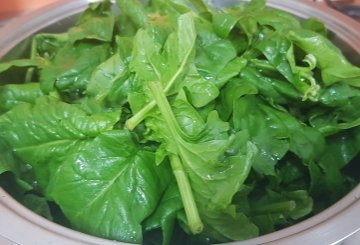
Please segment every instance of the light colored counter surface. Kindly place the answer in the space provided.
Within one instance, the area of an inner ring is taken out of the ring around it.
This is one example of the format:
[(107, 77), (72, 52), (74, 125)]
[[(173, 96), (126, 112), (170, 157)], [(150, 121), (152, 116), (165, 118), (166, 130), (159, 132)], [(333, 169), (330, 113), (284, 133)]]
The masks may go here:
[[(39, 8), (43, 6), (60, 0), (0, 0), (0, 20), (8, 19), (9, 18), (16, 15)], [(359, 4), (360, 6), (360, 0), (349, 0), (346, 2), (351, 2), (355, 4)], [(339, 1), (340, 2), (345, 0), (333, 0), (335, 1)], [(322, 1), (320, 0), (315, 0), (318, 1)], [(314, 0), (310, 0), (308, 1), (312, 1)]]

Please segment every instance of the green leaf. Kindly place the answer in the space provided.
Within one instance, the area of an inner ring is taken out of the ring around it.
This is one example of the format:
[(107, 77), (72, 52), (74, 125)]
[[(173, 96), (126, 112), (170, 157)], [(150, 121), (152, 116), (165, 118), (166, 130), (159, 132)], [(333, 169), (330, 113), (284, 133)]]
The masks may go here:
[(119, 8), (125, 10), (123, 14), (127, 16), (130, 20), (131, 22), (135, 24), (136, 28), (143, 28), (147, 25), (147, 21), (148, 19), (146, 11), (142, 3), (138, 0), (130, 0), (132, 1), (124, 0), (116, 0), (116, 3)]
[(70, 28), (68, 32), (70, 42), (74, 43), (76, 41), (86, 39), (90, 39), (102, 41), (106, 42), (110, 42), (113, 38), (113, 32), (115, 21), (115, 16), (110, 12), (112, 5), (110, 1), (106, 0), (99, 3), (91, 3), (87, 9), (80, 17), (74, 27)]
[[(246, 60), (237, 57), (237, 50), (232, 41), (227, 39), (224, 37), (221, 38), (214, 34), (217, 32), (217, 28), (222, 28), (216, 26), (216, 23), (213, 23), (202, 20), (202, 21), (196, 20), (196, 27), (198, 34), (195, 63), (200, 74), (207, 80), (215, 84), (219, 88), (225, 85), (228, 80), (239, 74), (239, 72), (246, 64)], [(217, 12), (213, 14), (214, 22), (217, 15), (219, 20), (224, 14)]]
[(233, 78), (235, 79), (230, 80), (221, 92), (221, 103), (218, 110), (222, 119), (228, 121), (230, 117), (233, 112), (234, 106), (235, 101), (243, 96), (251, 94), (257, 94), (258, 90), (253, 84), (241, 79)]
[(296, 101), (300, 103), (302, 96), (300, 92), (291, 84), (289, 82), (267, 76), (259, 71), (259, 70), (252, 67), (246, 67), (241, 71), (240, 75), (241, 83), (249, 83), (256, 87), (263, 98), (271, 102), (282, 105)]
[[(248, 136), (246, 132), (239, 132), (222, 139), (210, 139), (204, 142), (192, 142), (180, 128), (171, 108), (159, 85), (150, 86), (164, 122), (163, 121), (150, 119), (153, 125), (165, 123), (160, 131), (156, 131), (162, 138), (168, 152), (178, 156), (190, 183), (200, 213), (200, 217), (204, 218), (205, 226), (205, 230), (208, 229), (215, 234), (220, 234), (224, 231), (222, 226), (218, 226), (216, 219), (209, 218), (213, 216), (220, 217), (230, 212), (232, 198), (242, 184), (245, 180), (250, 170), (252, 163), (252, 159), (255, 154), (256, 149), (252, 143), (248, 142)], [(243, 219), (237, 219), (228, 214), (226, 222), (243, 223)], [(230, 227), (226, 233), (221, 235), (229, 239), (236, 235)], [(245, 239), (254, 235), (254, 232), (248, 233)], [(182, 196), (183, 201), (186, 213), (186, 199)], [(180, 193), (182, 182), (177, 184), (180, 185)], [(190, 220), (188, 225), (191, 226)], [(188, 212), (187, 219), (189, 220)]]
[[(125, 62), (120, 58), (119, 54), (114, 54), (114, 55), (101, 64), (97, 67), (95, 69), (92, 74), (87, 87), (87, 93), (89, 97), (94, 97), (96, 101), (101, 102), (105, 101), (109, 95), (115, 89), (119, 89), (130, 75), (129, 69)], [(127, 97), (123, 96), (123, 101), (127, 99)], [(118, 98), (121, 95), (117, 94)]]
[(60, 49), (52, 61), (40, 71), (40, 85), (43, 92), (48, 93), (57, 89), (61, 92), (65, 92), (80, 93), (84, 91), (90, 79), (91, 71), (108, 58), (109, 50), (109, 44), (94, 45), (86, 43), (78, 43), (73, 45), (68, 43)]
[(284, 36), (276, 32), (266, 31), (268, 32), (262, 32), (258, 41), (254, 44), (256, 48), (260, 50), (271, 64), (288, 80), (291, 82), (294, 82), (295, 76), (286, 55), (291, 47), (291, 42), (287, 40)]
[(38, 57), (30, 58), (26, 59), (26, 58), (7, 61), (0, 63), (0, 85), (12, 83), (12, 84), (16, 84), (24, 82), (32, 82), (31, 78), (28, 78), (27, 74), (28, 70), (34, 69), (37, 68), (42, 68), (46, 65), (46, 61), (43, 59)]
[[(206, 244), (248, 239), (290, 226), (328, 207), (351, 190), (358, 182), (356, 166), (360, 149), (360, 91), (359, 68), (351, 64), (327, 38), (325, 26), (314, 19), (302, 21), (284, 11), (266, 7), (266, 0), (254, 0), (238, 3), (227, 1), (208, 2), (203, 0), (117, 0), (114, 10), (113, 1), (107, 0), (91, 4), (66, 33), (41, 33), (34, 35), (28, 58), (0, 63), (0, 185), (18, 200), (42, 215), (73, 229), (103, 238), (133, 243), (160, 244)], [(22, 47), (9, 55), (22, 54)]]
[(13, 155), (9, 146), (5, 141), (0, 138), (0, 174), (1, 174), (8, 171), (15, 173), (19, 173), (18, 167)]
[(44, 197), (42, 197), (32, 194), (26, 194), (21, 200), (21, 202), (24, 206), (28, 208), (37, 214), (38, 214), (50, 220), (54, 220), (53, 219), (50, 208), (47, 201)]
[(58, 203), (74, 227), (79, 230), (88, 232), (98, 236), (134, 243), (142, 243), (142, 223), (149, 215), (153, 213), (171, 176), (165, 165), (159, 166), (154, 165), (154, 153), (138, 148), (135, 144), (129, 132), (125, 131), (109, 131), (101, 134), (85, 144), (77, 151), (70, 154), (66, 157), (50, 182), (47, 195)]
[(184, 91), (182, 90), (181, 90), (175, 100), (173, 104), (174, 112), (178, 123), (181, 128), (189, 137), (193, 138), (197, 138), (203, 131), (205, 126), (205, 122), (204, 121), (197, 111), (189, 102)]
[(320, 94), (319, 101), (325, 105), (333, 107), (344, 106), (349, 103), (352, 98), (356, 97), (360, 97), (360, 90), (349, 85), (344, 83), (337, 83), (325, 88), (320, 91)]
[(273, 108), (263, 103), (262, 101), (251, 96), (247, 96), (239, 99), (234, 103), (234, 111), (233, 118), (234, 128), (238, 130), (248, 130), (252, 139), (259, 149), (259, 153), (254, 160), (254, 168), (259, 172), (263, 174), (268, 174), (275, 175), (274, 167), (281, 158), (290, 150), (302, 159), (306, 161), (317, 159), (323, 152), (325, 144), (324, 136), (317, 130), (304, 124), (296, 118), (289, 114), (288, 112)]
[[(205, 79), (210, 81), (216, 85), (220, 89), (228, 80), (220, 80), (219, 78), (222, 71), (227, 68), (227, 66), (233, 62), (237, 55), (234, 47), (230, 41), (226, 40), (220, 39), (197, 48), (196, 53), (196, 66), (199, 72)], [(238, 69), (231, 75), (236, 76), (242, 68), (242, 63), (238, 64)], [(228, 77), (229, 80), (232, 77)], [(239, 60), (236, 61), (239, 62)]]
[(181, 200), (180, 194), (176, 182), (172, 182), (167, 188), (155, 212), (145, 221), (144, 225), (146, 232), (154, 229), (161, 228), (162, 230), (162, 235), (163, 239), (162, 244), (165, 245), (170, 244), (177, 215), (178, 212), (183, 209), (183, 206)]
[(228, 37), (233, 28), (234, 28), (241, 17), (240, 15), (236, 15), (229, 13), (220, 13), (216, 12), (212, 14), (214, 30), (216, 34), (223, 38), (224, 38)]
[(252, 238), (257, 236), (259, 233), (257, 226), (253, 224), (247, 216), (242, 213), (238, 213), (234, 214), (233, 212), (222, 213), (212, 212), (204, 212), (204, 221), (211, 225), (211, 229), (207, 230), (205, 229), (204, 233), (216, 240), (220, 241), (225, 242), (233, 240), (243, 240)]
[(291, 14), (287, 12), (277, 9), (266, 8), (260, 11), (259, 11), (257, 15), (256, 14), (256, 19), (261, 26), (266, 26), (266, 27), (270, 26), (279, 33), (284, 32), (295, 29), (299, 29), (301, 25), (299, 19)]
[(188, 72), (186, 77), (185, 77), (183, 82), (190, 101), (193, 106), (200, 108), (198, 107), (203, 107), (209, 104), (209, 103), (217, 98), (219, 94), (219, 90), (217, 86), (212, 81), (208, 81), (201, 76), (200, 75), (197, 71), (195, 67), (193, 65)]
[(130, 67), (132, 71), (136, 72), (140, 79), (145, 80), (149, 79), (151, 81), (160, 81), (162, 75), (162, 71), (164, 68), (163, 59), (161, 55), (160, 56), (161, 45), (153, 40), (146, 30), (140, 29), (134, 38), (134, 47), (132, 55), (132, 60), (130, 64)]
[[(151, 37), (143, 30), (139, 30), (135, 38), (134, 44), (133, 59), (129, 67), (142, 79), (144, 84), (142, 90), (138, 96), (145, 93), (145, 97), (149, 97), (149, 95), (146, 96), (148, 90), (147, 86), (147, 82), (158, 81), (162, 83), (166, 94), (172, 94), (182, 87), (182, 79), (192, 59), (196, 40), (196, 35), (194, 22), (191, 12), (180, 16), (177, 21), (177, 31), (169, 35), (164, 47), (164, 55), (159, 54), (161, 48), (160, 44), (151, 39)], [(127, 128), (132, 129), (136, 127), (145, 117), (148, 112), (155, 106), (155, 101), (140, 100), (145, 103), (139, 112), (135, 110), (136, 114), (126, 122)], [(133, 109), (134, 107), (130, 100), (130, 105)]]
[(325, 37), (328, 37), (328, 31), (325, 25), (319, 20), (315, 18), (311, 17), (302, 22), (302, 27), (309, 30), (313, 31), (322, 35)]
[(0, 73), (4, 72), (11, 68), (12, 67), (23, 67), (27, 68), (32, 67), (41, 67), (42, 63), (41, 64), (41, 60), (37, 59), (33, 60), (34, 59), (18, 59), (20, 60), (15, 60), (1, 63), (0, 66)]
[(297, 126), (297, 128), (290, 129), (293, 135), (290, 139), (290, 150), (300, 157), (306, 161), (317, 159), (324, 151), (325, 143), (324, 136), (317, 130), (311, 127), (302, 127)]
[(324, 84), (327, 86), (337, 82), (343, 82), (353, 86), (360, 87), (360, 68), (353, 65), (347, 60), (338, 48), (327, 39), (323, 36), (317, 33), (307, 30), (303, 29), (293, 30), (294, 31), (289, 32), (288, 37), (293, 43), (305, 52), (312, 55), (316, 58), (317, 62), (317, 67), (321, 68), (321, 73)]
[[(29, 192), (34, 190), (34, 186), (29, 184), (28, 182), (22, 180), (18, 177), (18, 173), (14, 174), (13, 172), (5, 172), (1, 174), (0, 175), (0, 187), (12, 196), (18, 201), (21, 202), (22, 198), (23, 200), (25, 196)], [(31, 178), (31, 183), (34, 184), (35, 178)], [(21, 168), (17, 168), (18, 171)]]
[(17, 105), (21, 103), (35, 103), (36, 98), (41, 96), (43, 95), (42, 91), (41, 91), (38, 83), (28, 83), (24, 84), (9, 84), (1, 86), (0, 87), (0, 111), (7, 111), (11, 109)]
[(309, 99), (315, 101), (318, 99), (318, 92), (320, 88), (313, 76), (312, 69), (316, 66), (304, 67), (299, 67), (296, 65), (294, 53), (292, 44), (281, 32), (263, 31), (259, 36), (261, 37), (254, 43), (255, 47), (261, 51), (271, 65), (293, 85), (299, 92), (303, 94), (303, 100)]
[(234, 113), (232, 118), (234, 127), (237, 130), (248, 130), (252, 141), (256, 144), (259, 149), (258, 153), (255, 157), (253, 164), (255, 170), (262, 174), (273, 175), (275, 174), (274, 167), (277, 163), (286, 153), (289, 149), (288, 137), (290, 137), (287, 131), (287, 127), (284, 121), (284, 117), (289, 117), (285, 113), (281, 113), (265, 105), (259, 100), (251, 96), (245, 96), (247, 97), (237, 98), (235, 96), (236, 101), (233, 102), (233, 109)]
[(320, 98), (322, 103), (330, 107), (314, 109), (309, 113), (309, 122), (312, 126), (316, 128), (325, 135), (331, 135), (343, 130), (350, 129), (356, 127), (360, 125), (360, 114), (357, 109), (360, 104), (359, 90), (346, 84), (335, 84), (325, 89)]
[(358, 127), (345, 132), (342, 132), (327, 138), (324, 154), (322, 156), (317, 162), (311, 162), (309, 166), (311, 181), (311, 185), (310, 189), (312, 194), (320, 200), (319, 207), (324, 207), (336, 201), (348, 192), (349, 185), (352, 186), (353, 184), (349, 184), (348, 180), (342, 177), (342, 172), (344, 167), (360, 153), (360, 132)]
[(306, 190), (286, 191), (279, 193), (269, 190), (258, 200), (253, 200), (254, 203), (251, 206), (251, 211), (255, 214), (261, 214), (265, 215), (278, 214), (284, 216), (285, 219), (291, 219), (295, 220), (303, 217), (308, 214), (312, 211), (313, 203), (312, 199), (309, 195)]
[(52, 98), (42, 97), (33, 105), (24, 103), (17, 106), (8, 112), (0, 116), (0, 137), (6, 141), (11, 147), (16, 155), (24, 161), (32, 166), (35, 172), (37, 180), (40, 186), (45, 189), (48, 183), (61, 164), (61, 159), (65, 158), (64, 152), (75, 150), (82, 146), (86, 141), (96, 136), (103, 131), (111, 130), (113, 126), (119, 119), (119, 112), (117, 111), (99, 114), (88, 115), (76, 106), (64, 103)]
[(33, 58), (37, 56), (44, 58), (46, 60), (52, 60), (56, 55), (59, 50), (65, 45), (68, 40), (68, 33), (39, 33), (33, 37), (31, 47), (31, 57)]

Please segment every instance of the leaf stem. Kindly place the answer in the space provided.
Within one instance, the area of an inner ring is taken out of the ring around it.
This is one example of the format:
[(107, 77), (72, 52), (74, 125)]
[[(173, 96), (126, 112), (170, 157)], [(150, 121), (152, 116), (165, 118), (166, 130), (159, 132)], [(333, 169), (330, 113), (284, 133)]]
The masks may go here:
[[(169, 80), (164, 89), (164, 93), (167, 94), (171, 89), (175, 83), (176, 81), (184, 71), (186, 69), (188, 61), (192, 54), (195, 46), (196, 34), (192, 37), (192, 41), (190, 46), (185, 52), (176, 71)], [(132, 117), (128, 119), (125, 125), (129, 130), (133, 130), (139, 123), (145, 119), (146, 115), (156, 104), (154, 100), (152, 100)], [(185, 28), (189, 30), (192, 30), (193, 33), (195, 33), (195, 25), (193, 21), (191, 21), (191, 22), (187, 24)], [(182, 26), (182, 23), (179, 19), (178, 26), (178, 30), (177, 34), (179, 39), (181, 34), (180, 29), (184, 29), (184, 26)]]
[(189, 228), (193, 234), (199, 234), (203, 229), (203, 224), (199, 215), (195, 200), (194, 199), (192, 191), (191, 186), (179, 158), (177, 155), (171, 154), (170, 159), (172, 170), (175, 176), (179, 189), (182, 201), (184, 206), (185, 212), (188, 222)]
[[(35, 69), (32, 67), (33, 68), (28, 68), (25, 75), (25, 83), (27, 83), (31, 82), (32, 79), (34, 74)], [(36, 38), (32, 41), (31, 45), (31, 49), (30, 58), (32, 61), (36, 56), (37, 39)]]
[(253, 206), (252, 208), (252, 212), (255, 214), (263, 214), (274, 213), (289, 212), (293, 211), (296, 207), (296, 202), (292, 200), (288, 201), (284, 201), (282, 202), (272, 203), (268, 204), (259, 206)]
[[(183, 167), (180, 159), (178, 155), (174, 154), (170, 154), (170, 158), (171, 166), (177, 182), (188, 222), (189, 228), (193, 234), (197, 234), (201, 232), (203, 228), (203, 224), (200, 217), (189, 180)], [(158, 107), (167, 125), (171, 135), (174, 140), (179, 138), (178, 128), (178, 124), (163, 90), (161, 83), (157, 82), (151, 82), (149, 86)]]
[(145, 106), (138, 112), (135, 114), (125, 122), (125, 127), (131, 131), (142, 121), (143, 121), (146, 115), (156, 104), (157, 103), (153, 100), (150, 102)]
[[(152, 100), (147, 104), (138, 112), (135, 114), (125, 122), (125, 124), (126, 128), (130, 130), (130, 131), (134, 129), (139, 123), (145, 119), (146, 115), (150, 110), (154, 108), (156, 104), (155, 100)], [(185, 63), (184, 61), (181, 65), (181, 69), (178, 69), (176, 73), (174, 75), (170, 80), (166, 87), (165, 86), (164, 92), (167, 93), (170, 89), (179, 75), (181, 74), (181, 72), (185, 65)]]

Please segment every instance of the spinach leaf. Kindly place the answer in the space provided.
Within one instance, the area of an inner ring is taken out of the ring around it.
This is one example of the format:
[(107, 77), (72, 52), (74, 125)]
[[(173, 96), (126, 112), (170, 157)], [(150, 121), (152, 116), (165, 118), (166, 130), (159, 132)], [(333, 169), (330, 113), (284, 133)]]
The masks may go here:
[(38, 195), (28, 193), (24, 195), (21, 201), (21, 203), (34, 212), (50, 220), (53, 220), (53, 216), (52, 216), (50, 208), (46, 198), (38, 196)]
[(35, 35), (32, 40), (31, 47), (31, 53), (30, 55), (33, 60), (36, 57), (40, 57), (46, 60), (52, 60), (56, 55), (59, 50), (65, 45), (69, 38), (68, 36), (69, 36), (67, 32), (63, 33), (40, 33)]
[(358, 87), (360, 86), (360, 68), (353, 65), (347, 60), (338, 48), (327, 39), (323, 36), (317, 33), (304, 29), (297, 29), (289, 32), (288, 37), (291, 41), (301, 49), (308, 54), (312, 54), (316, 58), (316, 62), (317, 66), (321, 69), (321, 73), (323, 81), (326, 86), (330, 85), (336, 82), (342, 82)]
[(326, 105), (326, 108), (319, 109), (314, 109), (309, 112), (309, 123), (320, 131), (325, 135), (332, 135), (340, 131), (353, 128), (359, 126), (360, 120), (360, 115), (356, 109), (360, 104), (360, 99), (359, 94), (359, 90), (346, 84), (334, 84), (322, 92), (320, 99), (320, 101)]
[(173, 233), (174, 227), (178, 212), (183, 209), (183, 207), (178, 187), (174, 180), (167, 188), (155, 212), (145, 221), (144, 226), (146, 231), (150, 231), (154, 229), (161, 228), (162, 230), (162, 245), (170, 244)]
[(40, 72), (40, 85), (43, 92), (47, 94), (52, 91), (57, 90), (61, 92), (81, 93), (85, 90), (90, 78), (92, 70), (108, 58), (109, 54), (109, 44), (103, 44), (95, 45), (88, 43), (78, 43), (74, 44), (68, 43), (59, 50), (53, 60), (50, 61)]
[(292, 84), (297, 90), (303, 94), (303, 100), (309, 99), (312, 100), (317, 100), (320, 87), (316, 82), (317, 81), (313, 78), (312, 65), (308, 68), (301, 67), (301, 68), (296, 65), (292, 43), (280, 32), (265, 31), (260, 34), (260, 39), (253, 45), (260, 50), (272, 66)]
[[(278, 118), (278, 115), (274, 116), (275, 109), (270, 109), (259, 100), (250, 96), (240, 98), (234, 98), (237, 100), (233, 102), (233, 116), (232, 118), (235, 130), (248, 130), (253, 142), (256, 144), (259, 150), (254, 159), (253, 166), (255, 170), (262, 174), (270, 174), (274, 175), (275, 173), (274, 167), (279, 160), (286, 154), (290, 147), (288, 139), (289, 135), (287, 131), (287, 127), (282, 117), (287, 116), (285, 113)], [(272, 110), (272, 112), (266, 111), (268, 110)]]
[(233, 30), (240, 19), (242, 15), (236, 15), (231, 13), (215, 12), (212, 15), (214, 31), (216, 34), (223, 38), (227, 38), (232, 30)]
[[(184, 76), (184, 72), (187, 70), (189, 63), (192, 58), (195, 45), (196, 35), (193, 19), (190, 12), (179, 17), (177, 25), (177, 31), (168, 37), (168, 39), (164, 47), (164, 55), (159, 54), (161, 48), (160, 44), (155, 42), (145, 31), (140, 30), (135, 37), (133, 55), (133, 59), (130, 65), (131, 69), (136, 72), (137, 76), (144, 81), (158, 81), (162, 82), (166, 93), (174, 93), (173, 90), (179, 89), (178, 81)], [(155, 105), (155, 101), (150, 101), (138, 111), (133, 111), (137, 113), (125, 123), (130, 130), (134, 128), (144, 119), (146, 115)]]
[(254, 168), (259, 172), (263, 174), (275, 174), (274, 167), (279, 160), (283, 158), (287, 151), (292, 151), (302, 159), (307, 161), (317, 159), (322, 153), (324, 148), (325, 142), (323, 135), (315, 129), (304, 125), (295, 118), (284, 111), (270, 107), (252, 96), (249, 96), (238, 99), (234, 104), (233, 123), (236, 130), (249, 130), (252, 139), (259, 148), (259, 152), (254, 161)]
[(9, 146), (6, 142), (1, 139), (0, 140), (0, 174), (1, 174), (8, 171), (15, 173), (18, 173), (18, 167), (13, 155)]
[[(223, 86), (227, 80), (234, 76), (236, 76), (239, 72), (244, 66), (245, 61), (237, 59), (235, 59), (237, 56), (236, 51), (233, 45), (229, 40), (219, 39), (209, 43), (204, 43), (199, 47), (197, 48), (195, 61), (197, 69), (202, 76), (213, 83), (219, 88)], [(226, 78), (222, 80), (222, 73), (226, 74)], [(232, 69), (231, 69), (227, 66), (232, 66)], [(224, 68), (226, 70), (224, 73)]]
[[(108, 59), (97, 67), (96, 67), (91, 76), (87, 88), (87, 95), (90, 97), (94, 97), (95, 100), (99, 102), (106, 102), (111, 93), (116, 89), (122, 91), (130, 92), (132, 90), (124, 88), (126, 81), (129, 77), (130, 73), (128, 65), (122, 60), (119, 54), (115, 54)], [(123, 103), (127, 98), (127, 94), (117, 94), (117, 100)]]
[(3, 112), (7, 111), (11, 109), (17, 105), (21, 103), (35, 103), (36, 98), (42, 96), (43, 94), (38, 83), (27, 83), (25, 84), (9, 84), (1, 86), (0, 87), (0, 111)]
[[(251, 166), (251, 160), (256, 151), (256, 149), (253, 144), (247, 141), (247, 136), (246, 132), (240, 132), (221, 139), (210, 139), (207, 141), (198, 143), (192, 142), (180, 128), (159, 83), (149, 85), (164, 121), (151, 119), (151, 123), (154, 125), (161, 123), (166, 123), (162, 127), (162, 131), (155, 131), (160, 134), (167, 151), (173, 155), (170, 159), (175, 176), (177, 171), (185, 171), (187, 177), (177, 178), (178, 183), (190, 229), (194, 233), (198, 232), (197, 208), (205, 225), (204, 232), (223, 238), (222, 240), (238, 238), (243, 235), (246, 238), (253, 236), (257, 233), (257, 229), (241, 214), (235, 215), (232, 211), (231, 202), (232, 198), (249, 173)], [(224, 227), (224, 223), (243, 225), (246, 223), (250, 228), (243, 234), (239, 234), (232, 229), (230, 225)], [(185, 183), (189, 181), (194, 193), (194, 198), (190, 192), (182, 193)], [(193, 201), (195, 197), (195, 205), (191, 204)], [(228, 151), (230, 155), (226, 155)]]
[(7, 70), (11, 68), (12, 67), (38, 67), (41, 65), (40, 60), (22, 59), (18, 59), (20, 60), (15, 60), (1, 63), (0, 66), (0, 73), (2, 73)]
[(288, 224), (295, 220), (308, 214), (312, 211), (313, 207), (313, 200), (305, 190), (287, 191), (283, 191), (280, 193), (271, 190), (267, 190), (259, 199), (255, 199), (251, 201), (251, 211), (253, 215), (254, 222), (259, 225), (260, 229), (267, 232), (271, 232), (276, 230), (276, 226), (281, 225)]
[(292, 104), (295, 100), (299, 104), (302, 99), (301, 93), (291, 84), (287, 82), (280, 79), (270, 77), (265, 74), (261, 73), (258, 69), (249, 66), (243, 69), (240, 74), (240, 78), (239, 83), (246, 83), (251, 84), (256, 87), (259, 91), (263, 98), (271, 102), (282, 105), (287, 104)]
[(35, 172), (37, 180), (41, 188), (45, 191), (50, 180), (61, 164), (61, 160), (66, 157), (65, 153), (77, 149), (83, 145), (87, 140), (97, 136), (100, 132), (110, 130), (119, 118), (119, 112), (117, 111), (93, 115), (89, 116), (75, 105), (71, 105), (50, 97), (40, 97), (34, 105), (25, 103), (20, 104), (8, 112), (0, 116), (0, 126), (1, 130), (0, 137), (11, 146), (16, 156), (32, 166)]
[(311, 17), (305, 20), (301, 23), (303, 28), (308, 29), (312, 31), (316, 32), (324, 36), (324, 37), (328, 37), (328, 31), (325, 25), (319, 20), (314, 17)]
[(359, 139), (360, 141), (359, 127), (347, 131), (339, 133), (327, 138), (325, 150), (321, 158), (315, 162), (310, 162), (308, 167), (310, 172), (311, 182), (310, 190), (312, 194), (316, 198), (319, 206), (315, 208), (318, 211), (336, 201), (344, 195), (346, 194), (348, 188), (351, 188), (354, 184), (350, 179), (342, 177), (343, 173), (342, 172), (345, 166), (359, 154)]
[(292, 225), (322, 210), (337, 201), (358, 183), (359, 177), (354, 170), (360, 150), (360, 111), (359, 68), (349, 62), (328, 38), (326, 27), (315, 19), (301, 20), (283, 11), (266, 7), (266, 0), (254, 0), (231, 5), (226, 2), (212, 3), (201, 0), (116, 0), (120, 15), (110, 0), (90, 4), (73, 27), (63, 33), (38, 33), (32, 39), (28, 57), (0, 63), (0, 185), (20, 202), (47, 218), (74, 229), (108, 239), (134, 243), (157, 244), (208, 244), (248, 239)]
[(235, 78), (237, 79), (231, 79), (224, 88), (221, 92), (221, 104), (219, 104), (218, 110), (220, 114), (220, 116), (223, 120), (228, 121), (233, 112), (234, 104), (237, 100), (243, 96), (251, 94), (255, 94), (259, 93), (257, 87), (247, 81), (245, 81), (242, 79)]
[[(142, 243), (142, 223), (155, 209), (160, 198), (171, 177), (171, 172), (163, 165), (158, 167), (154, 163), (154, 154), (138, 147), (133, 141), (130, 133), (124, 130), (103, 132), (92, 140), (88, 141), (78, 150), (67, 155), (49, 183), (47, 195), (58, 203), (76, 229), (89, 232), (96, 235), (127, 242)], [(75, 201), (73, 197), (79, 192), (83, 193)]]
[(128, 17), (128, 18), (136, 27), (136, 29), (145, 27), (147, 23), (147, 14), (145, 10), (145, 8), (139, 0), (134, 0), (130, 1), (124, 0), (116, 0), (116, 4), (118, 5), (120, 9), (126, 10), (123, 14)]
[(108, 42), (112, 41), (113, 37), (113, 33), (115, 21), (115, 16), (110, 12), (112, 3), (108, 0), (106, 0), (99, 3), (91, 3), (87, 9), (80, 17), (74, 27), (73, 27), (68, 30), (69, 36), (69, 41), (73, 43), (76, 41), (86, 39), (92, 39), (101, 41)]

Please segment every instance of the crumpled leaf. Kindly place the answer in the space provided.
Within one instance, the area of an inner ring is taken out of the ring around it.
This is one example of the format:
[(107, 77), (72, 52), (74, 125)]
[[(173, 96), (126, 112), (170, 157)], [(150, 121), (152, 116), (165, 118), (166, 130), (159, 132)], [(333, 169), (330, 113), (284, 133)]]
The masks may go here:
[(80, 40), (86, 39), (97, 40), (101, 41), (108, 42), (112, 41), (115, 21), (115, 16), (111, 13), (111, 9), (112, 3), (108, 0), (106, 0), (99, 3), (91, 3), (87, 9), (79, 18), (76, 23), (74, 27), (70, 28), (68, 32), (69, 34), (69, 41), (73, 43)]
[(347, 60), (338, 48), (327, 39), (323, 36), (310, 30), (299, 29), (289, 32), (288, 36), (291, 41), (305, 52), (308, 54), (311, 54), (315, 56), (317, 61), (317, 67), (321, 68), (321, 73), (324, 84), (327, 86), (337, 82), (343, 82), (349, 84), (353, 86), (360, 87), (360, 68), (353, 65)]

